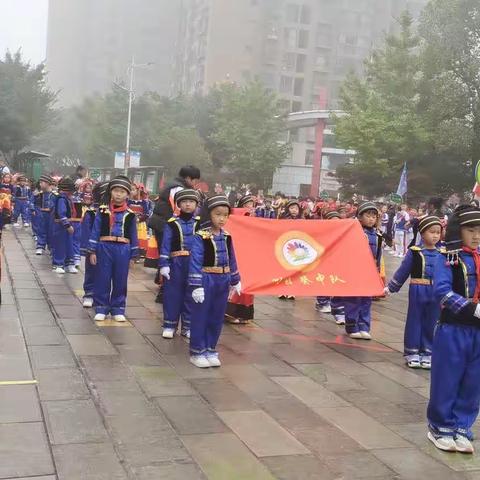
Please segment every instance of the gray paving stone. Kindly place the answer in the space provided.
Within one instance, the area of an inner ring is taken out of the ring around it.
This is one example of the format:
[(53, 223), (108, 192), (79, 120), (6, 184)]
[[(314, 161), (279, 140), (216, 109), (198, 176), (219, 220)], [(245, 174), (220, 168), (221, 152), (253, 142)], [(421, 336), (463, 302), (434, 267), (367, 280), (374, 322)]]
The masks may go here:
[(54, 305), (55, 312), (60, 319), (65, 318), (83, 318), (87, 319), (90, 318), (88, 314), (82, 306), (79, 304), (76, 306)]
[(163, 326), (161, 322), (157, 320), (149, 319), (131, 319), (131, 322), (139, 332), (145, 335), (152, 335), (154, 334), (161, 335), (163, 330)]
[(68, 288), (64, 295), (60, 295), (58, 289), (55, 289), (55, 295), (49, 295), (49, 299), (55, 307), (56, 305), (61, 306), (73, 306), (77, 307), (80, 303), (78, 299), (71, 294)]
[(13, 284), (16, 290), (17, 289), (34, 289), (39, 288), (38, 282), (34, 279), (26, 280), (18, 279), (14, 279)]
[(130, 369), (122, 362), (120, 356), (113, 356), (81, 356), (80, 360), (90, 380), (94, 382), (125, 380), (132, 376)]
[(135, 468), (134, 472), (138, 480), (205, 480), (205, 477), (198, 467), (194, 464), (184, 464), (173, 463), (159, 466), (147, 466)]
[(30, 349), (33, 366), (35, 370), (54, 368), (74, 367), (75, 363), (73, 355), (69, 347), (65, 346), (32, 346), (28, 348)]
[(126, 364), (134, 366), (167, 366), (165, 360), (161, 358), (158, 352), (155, 351), (154, 348), (147, 344), (141, 345), (117, 345), (117, 349), (119, 352), (122, 359)]
[(51, 312), (50, 308), (48, 304), (45, 300), (35, 299), (19, 299), (18, 303), (22, 312), (28, 312), (41, 313), (39, 312), (47, 313)]
[(337, 455), (321, 456), (322, 460), (330, 470), (337, 474), (340, 479), (344, 480), (369, 479), (382, 480), (398, 478), (398, 475), (369, 452), (365, 451), (352, 452), (347, 455)]
[(44, 296), (41, 290), (37, 288), (16, 288), (15, 290), (15, 294), (18, 300), (19, 299), (39, 299), (39, 300), (44, 298)]
[(103, 336), (99, 334), (94, 334), (90, 335), (67, 335), (67, 339), (76, 355), (96, 355), (94, 356), (103, 355), (116, 355), (118, 353), (108, 340)]
[(108, 438), (107, 433), (103, 425), (95, 406), (91, 400), (68, 400), (66, 401), (47, 401), (42, 403), (44, 408), (45, 417), (51, 443), (55, 445), (66, 444), (94, 442), (105, 442)]
[(136, 329), (132, 328), (128, 328), (121, 326), (123, 327), (105, 327), (101, 328), (102, 331), (109, 339), (114, 345), (132, 345), (145, 344), (144, 338), (138, 333)]
[(29, 380), (33, 379), (30, 363), (26, 354), (4, 354), (0, 362), (0, 381), (8, 381)]
[(55, 474), (55, 471), (48, 445), (48, 441), (42, 423), (14, 423), (12, 424), (0, 424), (0, 478), (5, 479), (10, 478), (36, 476)]
[(66, 344), (66, 340), (61, 331), (58, 327), (46, 326), (25, 326), (25, 337), (27, 345), (31, 346), (34, 345), (62, 345)]
[(22, 311), (22, 324), (26, 326), (52, 326), (52, 327), (56, 326), (55, 318), (54, 318), (53, 314), (49, 311), (32, 312), (28, 312)]
[(170, 421), (177, 432), (182, 435), (189, 434), (221, 433), (229, 430), (220, 419), (208, 406), (205, 402), (198, 397), (190, 396), (182, 396), (180, 397), (160, 397), (155, 399), (156, 402)]
[(116, 455), (111, 444), (107, 443), (90, 443), (92, 444), (74, 445), (54, 445), (53, 452), (59, 480), (126, 480), (127, 476)]
[(313, 456), (305, 455), (295, 455), (291, 456), (286, 456), (266, 457), (261, 460), (268, 467), (278, 480), (338, 480), (338, 475), (334, 473), (319, 459)]
[(63, 400), (88, 399), (90, 394), (86, 386), (82, 375), (78, 369), (74, 368), (59, 368), (57, 369), (39, 370), (36, 375), (38, 382), (38, 389), (41, 400)]
[(78, 318), (72, 319), (63, 318), (58, 321), (63, 327), (67, 335), (86, 334), (95, 334), (99, 331), (91, 320), (86, 318)]
[(13, 385), (9, 386), (0, 386), (0, 424), (11, 423), (34, 422), (38, 422), (42, 421), (42, 417), (35, 386), (31, 385)]
[(144, 390), (149, 397), (168, 396), (178, 396), (183, 395), (187, 396), (196, 394), (195, 392), (188, 382), (179, 376), (176, 371), (169, 367), (155, 366), (150, 367), (132, 367), (136, 377)]

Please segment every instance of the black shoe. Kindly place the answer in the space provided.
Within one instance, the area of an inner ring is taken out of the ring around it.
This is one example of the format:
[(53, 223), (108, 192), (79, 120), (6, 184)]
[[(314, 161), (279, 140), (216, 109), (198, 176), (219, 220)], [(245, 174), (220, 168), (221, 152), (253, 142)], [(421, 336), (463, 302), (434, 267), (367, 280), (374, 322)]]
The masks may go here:
[(155, 299), (155, 303), (163, 304), (163, 291), (159, 291)]

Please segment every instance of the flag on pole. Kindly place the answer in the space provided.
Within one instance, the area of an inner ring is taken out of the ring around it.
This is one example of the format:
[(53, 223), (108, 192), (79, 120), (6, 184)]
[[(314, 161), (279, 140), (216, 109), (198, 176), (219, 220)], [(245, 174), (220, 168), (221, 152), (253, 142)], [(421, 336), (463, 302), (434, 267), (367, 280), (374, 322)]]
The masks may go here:
[(405, 194), (406, 194), (408, 189), (407, 186), (407, 165), (405, 162), (404, 166), (396, 193), (402, 197), (403, 198)]
[(358, 221), (354, 220), (321, 221), (301, 220), (273, 220), (237, 215), (231, 215), (228, 220), (227, 229), (232, 236), (239, 268), (242, 278), (242, 292), (250, 294), (270, 295), (327, 296), (382, 296), (383, 286), (365, 235)]
[(476, 182), (472, 191), (473, 191), (475, 197), (480, 197), (480, 159), (477, 163), (475, 170), (475, 180)]

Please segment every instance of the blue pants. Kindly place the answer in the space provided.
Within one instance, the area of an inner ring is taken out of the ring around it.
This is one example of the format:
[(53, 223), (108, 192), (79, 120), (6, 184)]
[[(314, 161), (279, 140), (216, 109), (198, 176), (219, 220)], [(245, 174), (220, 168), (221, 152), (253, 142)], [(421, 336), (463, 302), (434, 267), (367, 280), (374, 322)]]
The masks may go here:
[(32, 211), (34, 212), (30, 211), (31, 221), (32, 232), (34, 236), (38, 237), (38, 229), (40, 221), (40, 217), (41, 211), (37, 208), (36, 208)]
[(475, 327), (445, 324), (439, 324), (434, 333), (431, 375), (430, 399), (427, 411), (427, 416), (430, 428), (437, 433), (451, 436), (459, 433), (472, 439), (471, 428), (475, 421), (479, 412), (480, 394), (480, 329)]
[(171, 262), (170, 270), (170, 280), (164, 281), (164, 299), (163, 303), (164, 321), (163, 326), (166, 328), (177, 329), (181, 315), (182, 323), (182, 334), (190, 329), (190, 324), (194, 301), (191, 296), (192, 288), (188, 288), (189, 256), (184, 257), (174, 257)]
[[(45, 249), (48, 244), (50, 246), (51, 235), (50, 237), (51, 223), (52, 217), (50, 212), (46, 212), (38, 211), (35, 216), (37, 224), (36, 228), (37, 244), (37, 248)], [(33, 229), (33, 222), (32, 227)]]
[(81, 261), (80, 245), (81, 243), (81, 222), (72, 222), (72, 225), (74, 229), (73, 238), (73, 247), (74, 261), (75, 265), (79, 265)]
[(30, 223), (30, 213), (29, 204), (28, 200), (22, 200), (16, 199), (15, 202), (13, 214), (13, 222), (15, 223), (17, 222), (20, 215), (21, 215), (23, 223)]
[(94, 293), (94, 284), (96, 272), (96, 265), (91, 265), (89, 258), (89, 254), (85, 258), (85, 265), (84, 280), (83, 287), (84, 293), (84, 297), (93, 297)]
[(94, 302), (96, 313), (116, 315), (124, 315), (126, 305), (127, 287), (130, 257), (130, 245), (126, 244), (111, 242), (99, 242), (97, 248), (97, 264), (95, 272), (94, 289)]
[(344, 299), (340, 297), (332, 297), (330, 302), (331, 306), (331, 312), (334, 316), (341, 315), (345, 315), (345, 312)]
[(368, 332), (370, 331), (371, 317), (371, 309), (372, 301), (371, 297), (343, 297), (342, 300), (345, 310), (345, 329), (348, 334), (363, 331)]
[(196, 355), (212, 353), (216, 353), (216, 346), (221, 333), (227, 304), (230, 287), (230, 274), (203, 274), (203, 285), (205, 292), (205, 299), (203, 303), (195, 305), (192, 316), (191, 323), (190, 351), (191, 355)]
[(321, 296), (317, 296), (316, 299), (316, 304), (319, 306), (326, 306), (330, 305), (330, 297)]
[(433, 335), (436, 323), (440, 316), (440, 305), (435, 300), (433, 296), (433, 287), (426, 285), (411, 285), (409, 288), (409, 302), (404, 337), (404, 355), (413, 355), (430, 356), (432, 351)]
[(64, 226), (59, 223), (54, 223), (52, 229), (52, 262), (54, 267), (62, 267), (74, 264), (73, 255), (73, 246), (72, 235), (68, 233)]

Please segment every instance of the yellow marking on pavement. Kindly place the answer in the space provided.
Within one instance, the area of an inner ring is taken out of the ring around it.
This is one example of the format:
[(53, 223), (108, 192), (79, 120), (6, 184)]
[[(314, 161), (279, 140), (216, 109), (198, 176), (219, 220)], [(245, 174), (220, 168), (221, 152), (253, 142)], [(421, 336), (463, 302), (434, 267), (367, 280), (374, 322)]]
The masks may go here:
[(38, 384), (38, 381), (36, 380), (22, 380), (18, 381), (0, 381), (0, 386), (19, 385), (29, 385)]
[(100, 327), (132, 327), (132, 324), (129, 322), (116, 322), (115, 320), (111, 319), (106, 319), (108, 320), (100, 321), (95, 321), (95, 324)]

